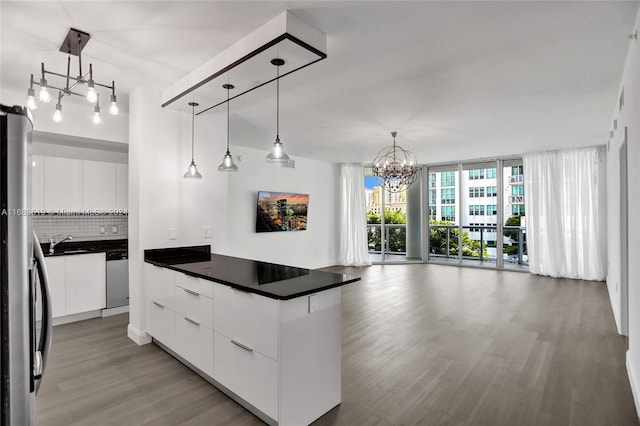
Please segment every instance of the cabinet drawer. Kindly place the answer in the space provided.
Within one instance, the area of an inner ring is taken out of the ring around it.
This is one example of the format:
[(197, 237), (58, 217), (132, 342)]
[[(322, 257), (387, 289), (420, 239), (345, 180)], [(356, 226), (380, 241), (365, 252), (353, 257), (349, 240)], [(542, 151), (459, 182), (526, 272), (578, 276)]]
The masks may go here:
[(213, 282), (180, 273), (176, 273), (176, 284), (181, 287), (205, 296), (212, 298), (213, 296)]
[(161, 306), (159, 302), (147, 299), (147, 331), (152, 336), (173, 349), (175, 348), (175, 313), (166, 307)]
[(215, 379), (226, 387), (273, 419), (278, 420), (278, 363), (271, 359), (255, 351), (239, 346), (226, 337), (214, 331), (214, 349)]
[(211, 329), (213, 329), (213, 310), (214, 308), (212, 299), (189, 289), (185, 289), (177, 285), (175, 287), (175, 311), (180, 314), (194, 320)]
[(214, 331), (241, 342), (251, 347), (255, 350), (273, 359), (278, 361), (278, 301), (252, 293), (239, 291), (225, 285), (214, 284)]
[(212, 377), (214, 376), (214, 344), (213, 331), (202, 324), (200, 324), (190, 316), (184, 316), (176, 313), (176, 346), (175, 348), (176, 352), (205, 373)]
[(175, 288), (174, 290), (176, 272), (165, 268), (161, 268), (150, 264), (145, 263), (144, 266), (145, 275), (146, 297), (156, 301), (170, 308), (174, 307)]

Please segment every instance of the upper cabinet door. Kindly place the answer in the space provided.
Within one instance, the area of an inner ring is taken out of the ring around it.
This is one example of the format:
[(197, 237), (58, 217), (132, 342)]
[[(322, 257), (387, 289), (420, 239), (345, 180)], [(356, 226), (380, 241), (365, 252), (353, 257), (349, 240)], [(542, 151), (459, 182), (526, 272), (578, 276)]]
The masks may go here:
[(89, 161), (84, 160), (83, 165), (83, 210), (102, 210), (107, 211), (116, 207), (116, 164), (112, 163)]
[(116, 164), (116, 203), (115, 207), (118, 209), (128, 209), (128, 164)]
[(82, 196), (83, 198), (83, 164), (82, 160), (52, 157), (45, 157), (44, 160), (45, 169), (44, 174), (44, 206), (46, 210), (65, 210), (80, 211), (83, 207)]
[(32, 158), (32, 203), (31, 208), (35, 210), (41, 210), (45, 209), (44, 202), (44, 156), (33, 155)]

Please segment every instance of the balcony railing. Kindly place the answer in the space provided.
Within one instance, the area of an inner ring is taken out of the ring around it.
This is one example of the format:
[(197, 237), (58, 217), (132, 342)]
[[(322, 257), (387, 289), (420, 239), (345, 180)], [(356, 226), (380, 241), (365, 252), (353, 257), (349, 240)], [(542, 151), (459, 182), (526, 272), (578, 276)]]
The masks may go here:
[(520, 203), (524, 203), (524, 195), (512, 195), (510, 196), (509, 197), (509, 203), (513, 204)]
[[(385, 245), (384, 249), (385, 254), (406, 255), (406, 224), (385, 224)], [(378, 254), (382, 253), (381, 240), (381, 224), (367, 224), (367, 229), (369, 253)]]
[[(495, 238), (497, 231), (497, 225), (471, 225), (462, 227), (463, 237), (462, 258), (466, 260), (487, 261), (496, 262), (496, 246), (487, 244), (487, 237), (491, 236)], [(458, 241), (458, 225), (451, 225), (430, 224), (429, 258), (459, 258)], [(503, 262), (524, 265), (528, 265), (526, 242), (526, 228), (517, 226), (503, 226)]]
[[(488, 237), (495, 238), (497, 231), (497, 225), (469, 225), (462, 227), (463, 236), (462, 259), (469, 260), (496, 262), (496, 246), (488, 244)], [(429, 258), (458, 258), (458, 225), (429, 224)], [(508, 264), (528, 265), (526, 238), (526, 228), (518, 226), (503, 226), (503, 263)], [(385, 239), (384, 254), (406, 255), (406, 224), (385, 224)], [(369, 254), (381, 254), (383, 250), (381, 242), (382, 224), (367, 224)]]

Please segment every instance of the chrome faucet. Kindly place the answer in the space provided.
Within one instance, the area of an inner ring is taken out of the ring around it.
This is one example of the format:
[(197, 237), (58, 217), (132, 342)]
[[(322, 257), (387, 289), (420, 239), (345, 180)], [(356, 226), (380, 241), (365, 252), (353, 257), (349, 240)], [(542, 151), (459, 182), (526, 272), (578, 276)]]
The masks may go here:
[(63, 235), (61, 234), (57, 235), (56, 235), (49, 238), (49, 245), (50, 243), (49, 249), (49, 253), (50, 255), (54, 253), (55, 246), (64, 242), (64, 241), (71, 240), (73, 239), (72, 235), (68, 235), (62, 239), (56, 242), (54, 238), (60, 237)]

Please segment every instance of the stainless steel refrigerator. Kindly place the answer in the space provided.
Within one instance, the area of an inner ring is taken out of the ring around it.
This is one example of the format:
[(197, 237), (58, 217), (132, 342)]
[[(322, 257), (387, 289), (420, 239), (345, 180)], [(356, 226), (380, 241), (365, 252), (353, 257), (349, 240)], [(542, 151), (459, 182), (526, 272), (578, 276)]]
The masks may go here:
[(51, 341), (51, 310), (46, 271), (42, 251), (32, 227), (31, 194), (31, 141), (33, 125), (27, 108), (0, 105), (0, 267), (1, 282), (0, 291), (0, 363), (1, 381), (0, 386), (1, 404), (0, 425), (6, 426), (35, 424), (35, 401), (46, 363)]

